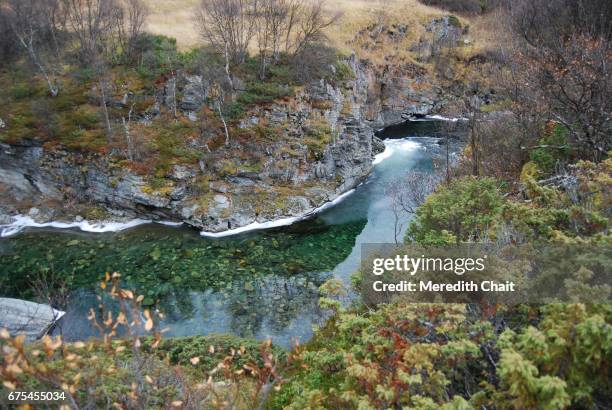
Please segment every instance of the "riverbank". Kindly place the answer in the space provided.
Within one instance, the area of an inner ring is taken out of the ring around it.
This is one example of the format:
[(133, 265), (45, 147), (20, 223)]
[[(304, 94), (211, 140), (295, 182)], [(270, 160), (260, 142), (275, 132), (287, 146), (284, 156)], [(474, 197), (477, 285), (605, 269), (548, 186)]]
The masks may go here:
[(77, 291), (68, 309), (63, 328), (65, 337), (76, 340), (94, 335), (86, 319), (88, 309), (97, 303), (95, 293), (90, 290), (99, 282), (101, 272), (120, 271), (127, 287), (145, 294), (144, 304), (148, 307), (156, 306), (167, 314), (163, 325), (170, 328), (169, 336), (185, 336), (204, 333), (229, 333), (263, 339), (270, 337), (281, 346), (289, 346), (293, 337), (306, 341), (312, 336), (312, 325), (319, 322), (318, 287), (332, 276), (345, 280), (358, 267), (361, 242), (392, 240), (394, 230), (390, 205), (384, 191), (388, 183), (410, 171), (431, 172), (433, 157), (441, 157), (441, 148), (436, 138), (404, 138), (386, 140), (386, 150), (377, 156), (373, 172), (362, 185), (313, 212), (306, 221), (276, 221), (293, 223), (281, 227), (265, 226), (266, 230), (232, 231), (222, 234), (203, 234), (188, 227), (168, 227), (158, 224), (144, 224), (116, 232), (91, 233), (48, 227), (28, 229), (0, 241), (0, 253), (4, 282), (0, 278), (0, 286), (12, 295), (27, 298), (28, 282), (51, 269)]
[[(117, 232), (146, 224), (155, 223), (168, 226), (182, 226), (184, 222), (169, 221), (137, 218), (133, 219), (122, 217), (110, 217), (100, 220), (86, 220), (78, 215), (73, 221), (61, 220), (48, 220), (53, 214), (52, 210), (41, 210), (33, 207), (27, 215), (18, 214), (12, 215), (0, 214), (0, 237), (8, 237), (17, 234), (27, 228), (77, 229), (86, 232), (94, 233)], [(314, 217), (319, 213), (339, 203), (354, 192), (354, 187), (347, 191), (342, 193), (318, 206), (305, 210), (298, 214), (271, 220), (260, 219), (239, 227), (218, 232), (210, 231), (201, 231), (202, 236), (214, 238), (235, 235), (252, 231), (262, 230), (287, 226)], [(372, 166), (376, 165), (388, 158), (398, 149), (413, 149), (419, 144), (414, 141), (398, 141), (388, 140), (385, 144), (385, 149), (374, 156)], [(462, 121), (462, 118), (449, 118), (441, 116), (426, 116), (415, 122), (434, 121), (446, 121), (453, 122)], [(407, 127), (398, 125), (397, 128)]]

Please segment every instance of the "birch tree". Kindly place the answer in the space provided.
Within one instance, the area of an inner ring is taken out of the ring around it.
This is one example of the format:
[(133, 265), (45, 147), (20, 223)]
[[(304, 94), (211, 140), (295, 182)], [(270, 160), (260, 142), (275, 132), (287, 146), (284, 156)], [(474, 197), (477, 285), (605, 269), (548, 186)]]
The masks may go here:
[(21, 47), (26, 53), (46, 82), (50, 95), (54, 97), (58, 95), (59, 91), (59, 87), (56, 79), (52, 77), (51, 70), (45, 62), (40, 49), (48, 37), (55, 38), (55, 28), (52, 24), (51, 14), (57, 10), (57, 3), (53, 0), (8, 0), (8, 9), (9, 15), (7, 19), (10, 29)]

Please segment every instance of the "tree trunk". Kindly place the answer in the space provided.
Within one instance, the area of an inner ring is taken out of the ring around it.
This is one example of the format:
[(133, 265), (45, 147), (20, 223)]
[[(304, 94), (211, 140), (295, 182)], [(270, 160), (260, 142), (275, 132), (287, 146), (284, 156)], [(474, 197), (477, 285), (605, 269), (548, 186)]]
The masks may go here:
[(103, 80), (99, 81), (101, 100), (101, 106), (103, 113), (106, 127), (107, 131), (107, 140), (109, 144), (112, 142), (112, 130), (107, 106), (107, 102), (105, 92), (105, 85)]
[(50, 93), (52, 97), (56, 97), (59, 93), (58, 87), (54, 85), (41, 62), (38, 57), (34, 49), (33, 42), (32, 38), (27, 44), (22, 36), (17, 35), (22, 46), (26, 49), (32, 60), (44, 78), (47, 83), (48, 88)]
[(234, 87), (233, 82), (230, 71), (230, 59), (227, 42), (225, 45), (225, 68), (224, 66), (226, 76), (232, 93), (231, 96), (233, 101), (233, 95)]
[(222, 122), (224, 127), (225, 137), (226, 137), (225, 141), (225, 145), (228, 145), (230, 141), (230, 137), (226, 121), (225, 121), (221, 108), (221, 104), (219, 103), (218, 102), (217, 107), (218, 111)]
[(133, 148), (133, 142), (131, 136), (130, 130), (131, 118), (134, 106), (134, 103), (130, 108), (127, 121), (126, 121), (125, 117), (122, 117), (123, 124), (125, 132), (128, 158), (132, 163), (134, 161)]
[(261, 53), (260, 75), (260, 80), (265, 80), (266, 66), (266, 58), (265, 53)]
[(471, 139), (470, 144), (471, 148), (472, 166), (472, 176), (479, 176), (478, 154), (477, 133), (474, 125), (471, 130)]

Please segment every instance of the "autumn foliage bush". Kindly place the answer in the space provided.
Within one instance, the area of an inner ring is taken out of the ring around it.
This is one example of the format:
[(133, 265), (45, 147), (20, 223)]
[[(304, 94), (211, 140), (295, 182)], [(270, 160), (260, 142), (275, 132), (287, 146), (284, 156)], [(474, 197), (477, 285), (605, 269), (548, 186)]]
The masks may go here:
[[(503, 409), (522, 408), (539, 408), (562, 409), (570, 406), (590, 408), (603, 404), (610, 393), (607, 377), (607, 368), (612, 358), (612, 330), (609, 306), (555, 305), (508, 310), (488, 320), (483, 320), (477, 307), (463, 305), (392, 304), (380, 306), (377, 310), (341, 312), (319, 333), (295, 362), (298, 367), (292, 377), (274, 398), (273, 408), (303, 409), (342, 408), (376, 409), (385, 408), (450, 409), (493, 408)], [(512, 318), (521, 325), (499, 330), (499, 323)], [(530, 317), (534, 324), (526, 325)]]
[(100, 285), (108, 297), (119, 306), (119, 311), (107, 310), (102, 297), (99, 311), (90, 310), (89, 320), (100, 333), (99, 339), (66, 343), (59, 337), (46, 336), (34, 343), (26, 343), (23, 336), (12, 337), (5, 329), (0, 332), (0, 375), (3, 383), (1, 400), (7, 400), (9, 391), (64, 391), (66, 400), (55, 403), (63, 409), (96, 408), (142, 409), (168, 408), (252, 408), (264, 402), (272, 390), (282, 379), (277, 372), (278, 357), (286, 358), (270, 342), (254, 343), (231, 337), (217, 337), (162, 340), (163, 329), (158, 329), (158, 320), (164, 316), (159, 312), (141, 308), (142, 297), (120, 287), (120, 273), (107, 274)]

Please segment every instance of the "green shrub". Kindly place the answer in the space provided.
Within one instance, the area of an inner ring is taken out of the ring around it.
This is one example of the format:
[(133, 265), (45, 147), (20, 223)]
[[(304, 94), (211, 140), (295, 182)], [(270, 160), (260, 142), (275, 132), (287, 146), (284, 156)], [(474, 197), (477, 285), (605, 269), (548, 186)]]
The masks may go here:
[(238, 120), (244, 116), (245, 110), (244, 104), (237, 101), (236, 102), (232, 102), (225, 104), (223, 108), (224, 114), (230, 122), (231, 121)]
[(24, 138), (32, 138), (36, 136), (35, 128), (37, 123), (36, 119), (32, 112), (27, 110), (24, 110), (8, 119), (7, 124), (8, 126), (6, 131), (0, 132), (0, 138), (5, 141), (12, 142), (16, 142)]
[(294, 74), (291, 66), (286, 64), (279, 64), (277, 65), (273, 65), (269, 68), (268, 73), (270, 80), (276, 83), (287, 84), (291, 84), (294, 80)]
[(11, 96), (16, 100), (21, 100), (26, 99), (32, 97), (36, 94), (36, 89), (29, 83), (17, 83), (12, 86), (10, 90), (11, 92)]
[(500, 378), (501, 390), (496, 394), (497, 398), (524, 408), (566, 408), (570, 406), (574, 408), (596, 408), (598, 397), (610, 397), (612, 390), (606, 376), (608, 366), (612, 357), (612, 328), (609, 321), (611, 312), (609, 305), (588, 308), (579, 304), (569, 305), (555, 304), (542, 307), (543, 318), (537, 327), (528, 326), (518, 331), (506, 330), (500, 337), (498, 345), (501, 351), (501, 357), (497, 372)]
[[(79, 67), (73, 72), (73, 76), (78, 82), (83, 83), (87, 83), (91, 81), (96, 77), (96, 73), (94, 69), (90, 67)], [(60, 95), (62, 94), (60, 91)]]
[(480, 178), (464, 177), (455, 180), (448, 186), (442, 186), (434, 193), (429, 196), (423, 205), (418, 208), (416, 215), (406, 234), (406, 241), (413, 241), (423, 244), (446, 243), (451, 237), (458, 241), (465, 241), (471, 239), (478, 239), (484, 237), (496, 221), (502, 208), (503, 200), (496, 180), (491, 178)]
[(100, 123), (100, 115), (98, 107), (82, 106), (75, 110), (69, 118), (73, 122), (74, 126), (81, 128), (89, 129), (93, 129), (98, 127)]
[(458, 17), (454, 15), (449, 15), (448, 18), (449, 24), (457, 28), (461, 28), (462, 26), (462, 25)]
[(181, 56), (177, 49), (176, 39), (160, 35), (147, 34), (140, 35), (136, 48), (140, 51), (141, 56), (137, 71), (143, 78), (153, 78), (170, 72), (177, 69), (183, 60), (189, 60), (190, 55)]
[(293, 89), (290, 87), (275, 83), (253, 82), (247, 84), (247, 90), (237, 98), (239, 102), (245, 105), (263, 104), (272, 102), (275, 100), (287, 97), (293, 94)]
[(308, 149), (308, 158), (312, 161), (322, 160), (325, 150), (332, 140), (332, 131), (329, 125), (326, 122), (318, 124), (313, 124), (307, 127), (304, 141)]
[[(288, 382), (272, 398), (269, 408), (301, 409), (306, 408), (416, 408), (420, 409), (517, 408), (563, 409), (571, 406), (577, 408), (594, 408), (598, 402), (610, 396), (610, 386), (607, 379), (607, 367), (612, 357), (612, 336), (610, 305), (587, 307), (578, 304), (564, 305), (548, 305), (541, 308), (519, 307), (497, 314), (508, 322), (520, 323), (500, 334), (493, 331), (492, 323), (481, 319), (465, 305), (405, 304), (388, 304), (377, 308), (337, 313), (298, 356)], [(536, 319), (533, 326), (525, 325), (528, 316)]]
[(555, 124), (552, 128), (546, 131), (546, 135), (538, 141), (538, 145), (549, 146), (545, 148), (539, 148), (535, 149), (530, 152), (530, 160), (534, 162), (545, 175), (550, 175), (555, 171), (555, 167), (558, 161), (562, 161), (567, 159), (570, 152), (568, 142), (568, 132), (566, 127), (560, 124)]
[(335, 72), (335, 78), (339, 81), (345, 81), (349, 80), (354, 79), (355, 75), (351, 67), (346, 63), (342, 61), (338, 61), (334, 64)]
[[(163, 359), (169, 359), (171, 364), (192, 367), (190, 360), (195, 357), (201, 358), (195, 368), (199, 372), (208, 372), (213, 370), (225, 357), (230, 356), (234, 350), (236, 359), (232, 362), (232, 366), (239, 370), (245, 365), (251, 363), (264, 364), (260, 353), (261, 347), (261, 341), (250, 339), (245, 339), (232, 335), (220, 334), (204, 336), (182, 337), (163, 339), (157, 349), (151, 351), (156, 353)], [(276, 357), (283, 358), (286, 354), (279, 348), (273, 345), (272, 349)], [(149, 338), (143, 347), (149, 351), (149, 343), (153, 341)]]

